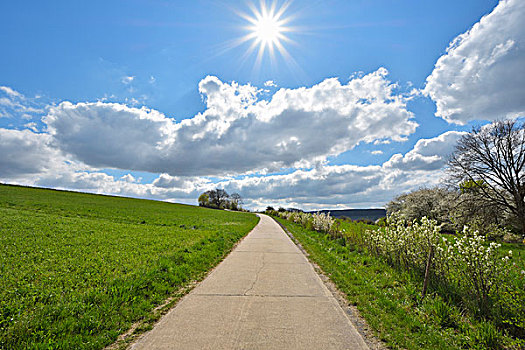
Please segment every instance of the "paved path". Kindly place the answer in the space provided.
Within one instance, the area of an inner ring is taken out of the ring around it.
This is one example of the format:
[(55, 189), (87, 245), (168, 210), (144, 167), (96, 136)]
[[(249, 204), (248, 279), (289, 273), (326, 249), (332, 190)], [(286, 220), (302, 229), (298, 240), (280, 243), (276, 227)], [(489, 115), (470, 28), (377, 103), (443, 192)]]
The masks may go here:
[(237, 247), (201, 284), (185, 297), (148, 333), (139, 340), (131, 349), (302, 349), (368, 349), (365, 343), (335, 299), (325, 286), (304, 255), (277, 224), (269, 216), (261, 215), (261, 221), (254, 229)]

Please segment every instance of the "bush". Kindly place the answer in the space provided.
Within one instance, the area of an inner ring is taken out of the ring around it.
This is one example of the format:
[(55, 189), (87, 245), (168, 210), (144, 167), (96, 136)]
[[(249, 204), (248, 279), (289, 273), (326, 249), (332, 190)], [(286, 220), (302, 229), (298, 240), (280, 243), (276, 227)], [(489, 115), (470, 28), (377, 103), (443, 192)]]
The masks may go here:
[(382, 218), (377, 219), (374, 224), (381, 227), (385, 227), (387, 224), (387, 222), (386, 217), (382, 217)]
[(329, 213), (315, 213), (313, 214), (312, 215), (312, 223), (314, 230), (319, 231), (325, 232), (329, 233), (330, 232), (335, 220), (331, 217)]
[[(486, 201), (476, 193), (476, 187), (469, 183), (462, 183), (457, 191), (453, 191), (442, 187), (424, 188), (401, 195), (397, 197), (387, 204), (387, 213), (390, 217), (393, 213), (408, 221), (420, 220), (424, 217), (435, 220), (441, 225), (442, 232), (454, 232), (458, 230), (462, 230), (463, 226), (468, 225), (478, 231), (481, 235), (494, 234), (504, 223), (513, 225), (512, 217), (505, 217), (506, 213), (504, 209)], [(502, 240), (503, 236), (498, 237), (493, 236), (492, 239)]]
[[(455, 236), (445, 236), (441, 234), (442, 226), (437, 221), (424, 217), (420, 220), (408, 221), (395, 214), (386, 219), (385, 226), (371, 230), (364, 224), (355, 222), (351, 224), (361, 226), (348, 232), (341, 228), (341, 221), (332, 219), (329, 214), (292, 212), (272, 212), (272, 214), (299, 224), (306, 228), (326, 233), (343, 245), (351, 244), (358, 249), (366, 249), (370, 253), (378, 256), (394, 266), (423, 277), (430, 252), (434, 253), (430, 267), (430, 285), (434, 292), (441, 295), (431, 307), (437, 321), (444, 327), (454, 327), (459, 317), (450, 306), (454, 302), (464, 310), (484, 321), (482, 330), (471, 332), (471, 338), (488, 348), (499, 343), (500, 334), (494, 325), (519, 338), (525, 337), (525, 272), (512, 262), (512, 251), (502, 257), (498, 251), (501, 245), (494, 242), (490, 242), (476, 230), (467, 226)], [(414, 291), (415, 298), (419, 297), (420, 291)]]
[(402, 218), (408, 221), (412, 221), (416, 219), (420, 220), (424, 217), (438, 221), (441, 224), (450, 224), (450, 213), (453, 206), (454, 200), (457, 194), (442, 187), (436, 187), (432, 188), (424, 188), (405, 194), (400, 195), (387, 204), (386, 208), (388, 216), (396, 213)]
[(277, 216), (290, 221), (297, 223), (306, 228), (315, 230), (315, 231), (328, 233), (334, 237), (341, 237), (342, 233), (339, 228), (339, 224), (334, 225), (336, 220), (329, 215), (329, 213), (316, 213), (312, 214), (299, 211), (267, 211), (266, 214)]
[[(441, 291), (445, 293), (444, 297), (460, 298), (462, 305), (468, 308), (472, 314), (489, 319), (508, 329), (515, 335), (522, 335), (525, 331), (525, 291), (523, 282), (511, 261), (512, 251), (502, 257), (498, 251), (501, 245), (494, 242), (489, 242), (476, 231), (466, 226), (456, 237), (447, 238), (440, 235), (440, 227), (435, 220), (430, 220), (425, 217), (419, 222), (415, 220), (411, 222), (393, 216), (388, 219), (388, 227), (367, 231), (367, 237), (364, 241), (370, 252), (385, 259), (392, 265), (413, 271), (418, 274), (423, 275), (428, 257), (431, 250), (434, 254), (431, 267), (431, 274), (434, 284), (442, 286)], [(444, 314), (445, 307), (440, 305), (441, 309), (436, 311)], [(441, 322), (448, 323), (445, 317)]]

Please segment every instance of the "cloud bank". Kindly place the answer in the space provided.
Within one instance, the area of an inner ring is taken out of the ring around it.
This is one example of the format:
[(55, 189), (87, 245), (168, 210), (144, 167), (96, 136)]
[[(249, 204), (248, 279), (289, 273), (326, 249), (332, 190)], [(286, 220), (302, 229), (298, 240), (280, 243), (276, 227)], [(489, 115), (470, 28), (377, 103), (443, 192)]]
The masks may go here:
[[(46, 108), (47, 113), (42, 119), (42, 133), (30, 123), (24, 124), (25, 130), (0, 129), (0, 153), (9, 155), (0, 159), (0, 179), (13, 183), (164, 200), (194, 204), (199, 193), (217, 187), (242, 194), (250, 208), (262, 208), (269, 204), (302, 207), (306, 209), (380, 206), (391, 199), (392, 195), (424, 184), (428, 185), (439, 181), (439, 169), (459, 133), (450, 132), (431, 139), (421, 140), (405, 155), (397, 154), (382, 165), (367, 166), (343, 165), (329, 165), (327, 158), (349, 150), (361, 143), (379, 144), (405, 140), (418, 127), (411, 112), (407, 110), (405, 96), (396, 93), (396, 85), (388, 81), (386, 70), (382, 68), (370, 74), (352, 78), (345, 85), (333, 77), (313, 86), (278, 90), (266, 101), (257, 87), (223, 82), (216, 77), (208, 76), (200, 82), (199, 88), (206, 105), (205, 111), (189, 119), (176, 121), (153, 109), (130, 107), (122, 104), (101, 102), (85, 103), (64, 102)], [(128, 173), (118, 178), (104, 170), (109, 168), (130, 171), (143, 171), (159, 174), (154, 180), (144, 183)], [(25, 97), (12, 90), (4, 90), (12, 98), (24, 101)]]
[(260, 90), (253, 86), (222, 82), (217, 77), (209, 76), (200, 82), (199, 89), (206, 103), (206, 110), (190, 119), (178, 122), (157, 111), (145, 108), (133, 108), (115, 103), (76, 103), (64, 102), (51, 108), (43, 120), (55, 146), (65, 153), (90, 166), (101, 168), (115, 168), (169, 174), (173, 176), (219, 176), (250, 173), (256, 171), (274, 172), (284, 168), (312, 167), (354, 147), (361, 142), (369, 143), (378, 140), (401, 141), (414, 132), (417, 126), (412, 113), (407, 110), (405, 98), (394, 93), (396, 86), (387, 80), (387, 70), (382, 68), (373, 73), (341, 83), (333, 77), (311, 87), (278, 90), (269, 101), (260, 98)]
[(163, 173), (149, 183), (142, 183), (129, 174), (119, 178), (79, 162), (73, 162), (61, 151), (53, 147), (53, 138), (47, 134), (38, 134), (28, 130), (24, 131), (0, 129), (0, 153), (8, 152), (12, 157), (4, 158), (0, 164), (0, 179), (10, 179), (9, 182), (40, 186), (163, 200), (194, 204), (199, 194), (207, 190), (218, 187), (223, 188), (230, 192), (238, 192), (242, 194), (248, 207), (255, 209), (271, 205), (294, 206), (306, 209), (353, 207), (378, 207), (390, 200), (393, 195), (421, 186), (436, 184), (439, 180), (441, 173), (440, 168), (451, 150), (452, 142), (462, 133), (448, 132), (433, 138), (419, 140), (412, 150), (403, 155), (394, 155), (382, 165), (368, 166), (342, 165), (329, 165), (323, 164), (310, 169), (296, 169), (286, 174), (250, 175), (212, 179), (208, 177), (192, 176), (174, 176)]
[(502, 0), (491, 13), (485, 16), (469, 30), (455, 38), (450, 44), (445, 55), (439, 58), (432, 73), (427, 79), (424, 91), (437, 105), (436, 115), (451, 123), (464, 124), (471, 120), (492, 120), (525, 114), (525, 0)]

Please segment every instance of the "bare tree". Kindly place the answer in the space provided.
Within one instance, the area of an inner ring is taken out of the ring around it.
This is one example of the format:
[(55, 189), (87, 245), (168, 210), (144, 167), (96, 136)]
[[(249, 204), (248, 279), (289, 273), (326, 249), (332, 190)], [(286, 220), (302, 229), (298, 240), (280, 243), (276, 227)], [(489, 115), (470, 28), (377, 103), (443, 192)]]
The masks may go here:
[(243, 201), (241, 195), (238, 193), (234, 193), (230, 195), (232, 209), (237, 210), (243, 203)]
[(525, 125), (514, 120), (502, 120), (484, 126), (473, 128), (472, 132), (463, 136), (458, 142), (455, 149), (448, 162), (448, 169), (451, 180), (456, 184), (468, 182), (477, 186), (475, 192), (479, 194), (481, 199), (506, 209), (516, 216), (521, 226), (521, 230), (525, 234), (525, 174), (524, 170), (525, 162)]

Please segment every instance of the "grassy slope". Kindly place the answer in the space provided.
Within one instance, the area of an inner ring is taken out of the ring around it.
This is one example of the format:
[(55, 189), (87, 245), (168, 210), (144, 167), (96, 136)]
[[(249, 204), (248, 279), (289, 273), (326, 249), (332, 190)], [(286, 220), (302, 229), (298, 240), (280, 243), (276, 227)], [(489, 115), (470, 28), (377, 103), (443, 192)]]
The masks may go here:
[[(421, 280), (407, 273), (395, 269), (379, 259), (357, 250), (350, 246), (344, 246), (343, 240), (331, 240), (327, 235), (305, 229), (299, 225), (282, 219), (277, 219), (288, 229), (310, 254), (310, 258), (315, 261), (347, 297), (349, 303), (355, 305), (379, 338), (392, 348), (419, 349), (485, 348), (483, 342), (486, 337), (484, 324), (473, 324), (458, 309), (443, 302), (441, 298), (435, 296), (421, 300)], [(365, 225), (360, 224), (352, 229), (361, 230), (366, 229)], [(351, 224), (345, 223), (347, 231)]]
[(152, 309), (190, 281), (201, 277), (230, 251), (233, 245), (256, 225), (258, 218), (252, 214), (228, 212), (160, 202), (0, 185), (0, 344), (0, 348), (51, 348), (98, 349), (113, 342), (119, 334), (127, 330), (133, 322), (150, 314)]

